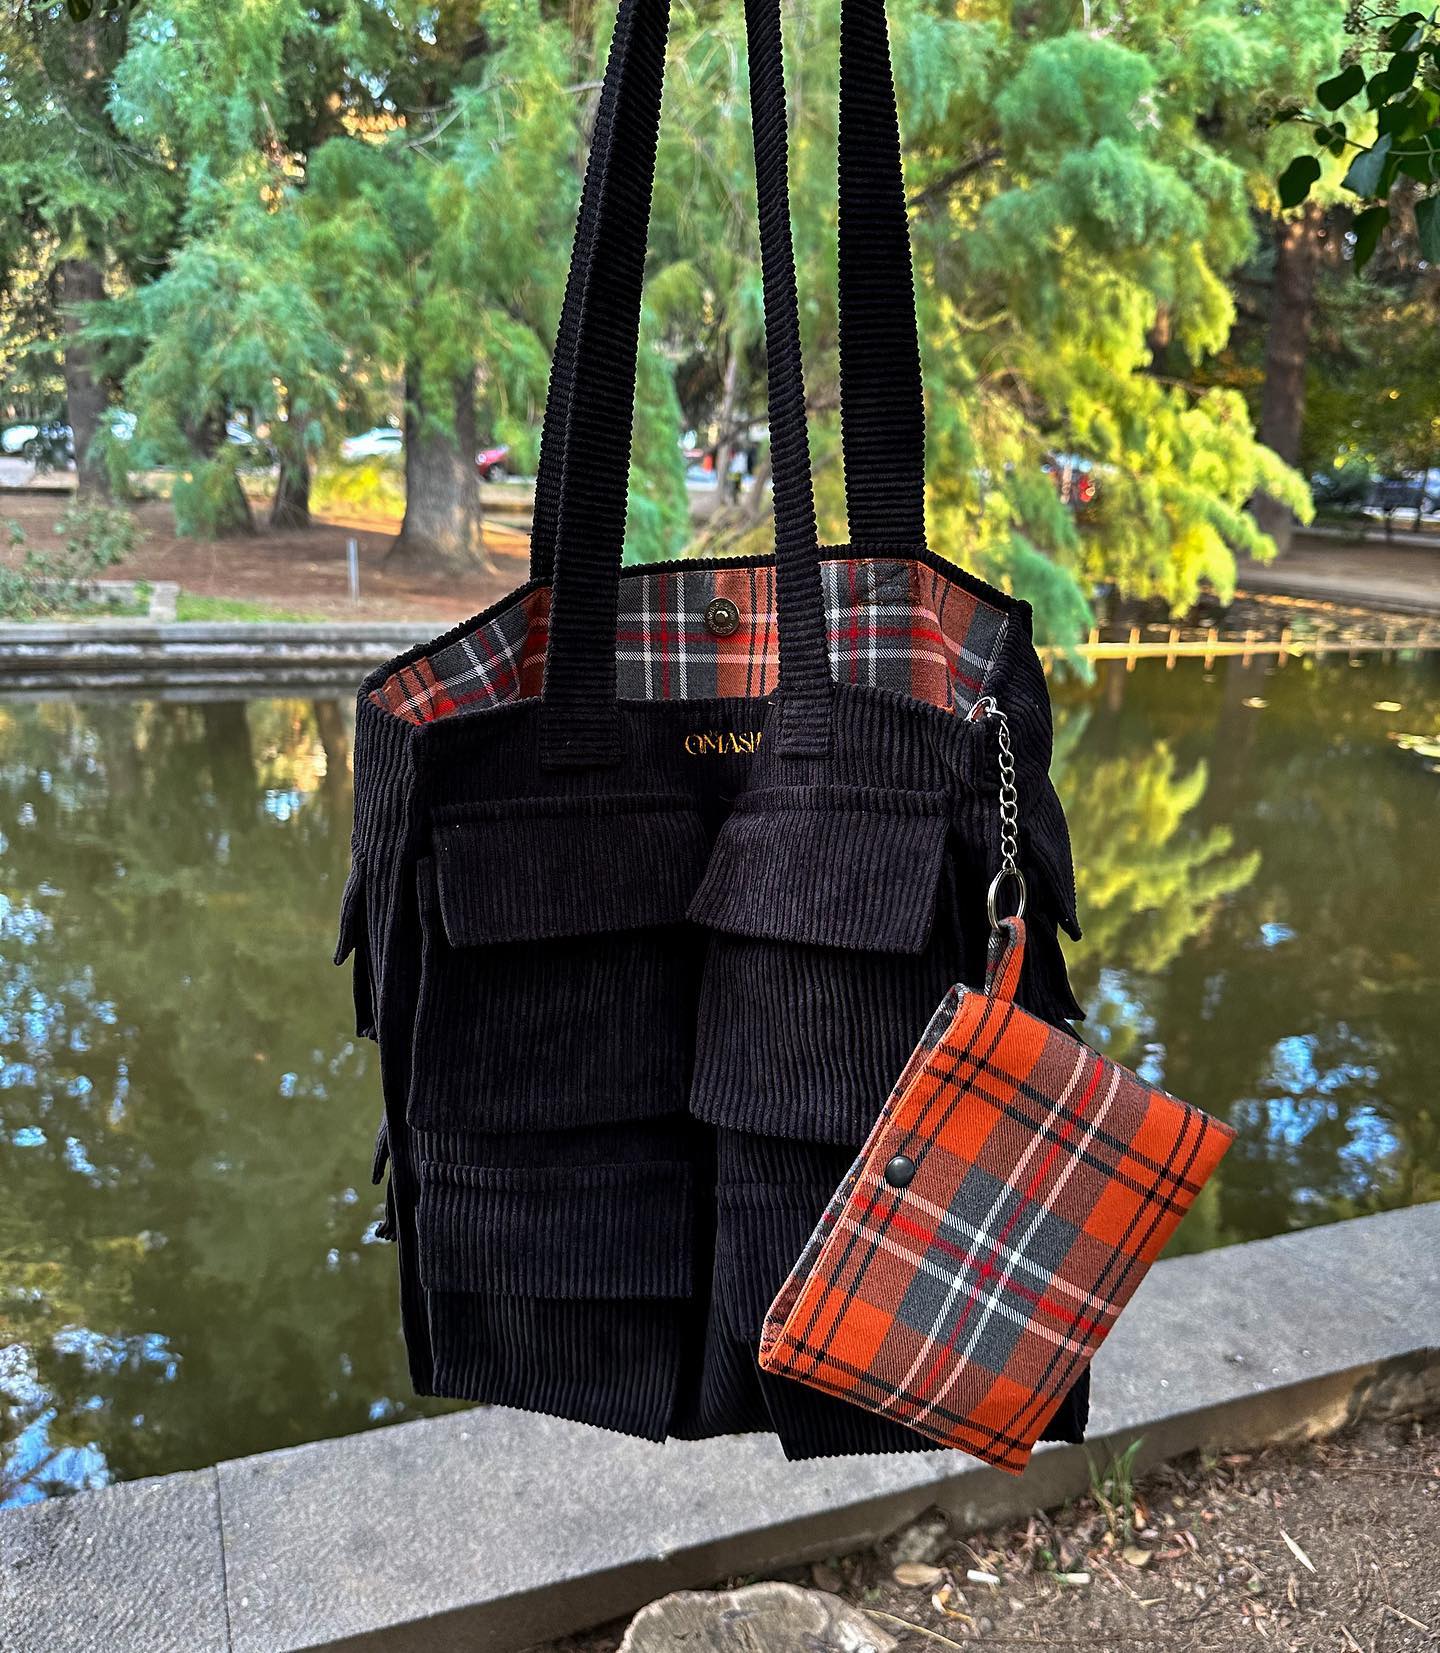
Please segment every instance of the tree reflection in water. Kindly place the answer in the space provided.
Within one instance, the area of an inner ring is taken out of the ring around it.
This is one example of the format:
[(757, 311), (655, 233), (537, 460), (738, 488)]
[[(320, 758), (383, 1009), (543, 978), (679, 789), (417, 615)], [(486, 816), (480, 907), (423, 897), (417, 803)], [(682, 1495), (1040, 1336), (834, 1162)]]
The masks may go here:
[[(351, 709), (336, 701), (0, 705), (0, 1496), (12, 1502), (335, 1434), (414, 1412), (396, 1325), (391, 1255), (366, 1241), (379, 1205), (365, 1178), (379, 1090), (372, 1047), (353, 1036), (348, 981), (328, 963), (349, 834)], [(1057, 780), (1072, 820), (1086, 940), (1070, 954), (1092, 1041), (1239, 1126), (1240, 1139), (1176, 1239), (1191, 1250), (1440, 1195), (1440, 1127), (1430, 1085), (1440, 906), (1434, 742), (1440, 730), (1440, 660), (1394, 662), (1182, 665), (1103, 668), (1094, 685), (1058, 689)]]
[(372, 1047), (353, 1036), (347, 985), (327, 960), (348, 850), (350, 711), (331, 701), (0, 707), (0, 828), (3, 832), (0, 1129), (0, 1327), (8, 1499), (208, 1463), (217, 1458), (348, 1431), (413, 1410), (391, 1303), (391, 1269), (364, 1244), (378, 1206), (365, 1175), (377, 1104)]

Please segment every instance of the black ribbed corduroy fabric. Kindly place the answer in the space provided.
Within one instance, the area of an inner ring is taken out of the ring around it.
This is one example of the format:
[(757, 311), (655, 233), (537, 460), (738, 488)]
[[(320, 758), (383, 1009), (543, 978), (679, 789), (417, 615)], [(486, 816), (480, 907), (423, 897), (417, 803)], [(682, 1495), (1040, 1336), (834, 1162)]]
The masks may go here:
[[(754, 1356), (764, 1315), (935, 1007), (953, 981), (983, 979), (986, 887), (996, 867), (998, 770), (993, 725), (883, 689), (836, 681), (816, 544), (785, 174), (785, 106), (777, 0), (748, 0), (747, 12), (770, 375), (780, 688), (764, 699), (617, 698), (616, 645), (623, 529), (634, 355), (667, 23), (666, 0), (622, 0), (595, 132), (547, 407), (531, 581), (504, 604), (371, 674), (358, 700), (354, 861), (343, 903), (340, 959), (354, 953), (356, 1028), (379, 1039), (385, 1110), (374, 1175), (389, 1174), (386, 1233), (397, 1241), (404, 1326), (417, 1390), (548, 1412), (659, 1440), (773, 1429), (788, 1455), (935, 1449), (904, 1427), (759, 1370)], [(842, 63), (842, 273), (847, 491), (866, 540), (852, 554), (920, 561), (1000, 616), (984, 661), (955, 660), (1009, 716), (1024, 802), (1021, 857), (1032, 887), (1031, 942), (1022, 1002), (1055, 1021), (1075, 1016), (1056, 931), (1076, 927), (1064, 818), (1048, 781), (1051, 717), (1025, 605), (964, 576), (923, 549), (923, 426), (894, 104), (881, 0), (845, 0)], [(495, 699), (419, 722), (397, 715), (380, 686), (543, 588), (550, 591), (544, 694)], [(1082, 1382), (1052, 1423), (1051, 1436), (1080, 1439), (1087, 1395)]]

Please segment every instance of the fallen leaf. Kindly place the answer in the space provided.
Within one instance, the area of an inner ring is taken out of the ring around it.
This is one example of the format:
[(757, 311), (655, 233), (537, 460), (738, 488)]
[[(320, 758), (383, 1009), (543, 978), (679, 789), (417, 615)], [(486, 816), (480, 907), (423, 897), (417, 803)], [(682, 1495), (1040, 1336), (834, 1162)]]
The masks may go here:
[(892, 1575), (896, 1583), (906, 1588), (932, 1588), (944, 1579), (944, 1570), (927, 1562), (901, 1562), (894, 1569)]
[(932, 1607), (945, 1618), (964, 1620), (973, 1624), (973, 1617), (956, 1603), (963, 1603), (963, 1599), (952, 1585), (947, 1584), (931, 1595)]
[(1283, 1540), (1296, 1559), (1309, 1571), (1313, 1574), (1317, 1571), (1313, 1563), (1305, 1552), (1295, 1540), (1282, 1528), (1280, 1534)]
[(1141, 1568), (1147, 1565), (1152, 1557), (1152, 1552), (1134, 1545), (1124, 1546), (1122, 1553), (1123, 1559), (1130, 1565), (1136, 1568)]

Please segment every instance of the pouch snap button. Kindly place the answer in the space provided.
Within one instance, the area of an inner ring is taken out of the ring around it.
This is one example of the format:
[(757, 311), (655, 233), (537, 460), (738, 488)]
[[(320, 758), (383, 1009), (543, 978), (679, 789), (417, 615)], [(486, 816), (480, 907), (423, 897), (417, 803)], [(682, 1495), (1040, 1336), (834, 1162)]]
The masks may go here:
[(884, 1173), (885, 1181), (892, 1187), (903, 1188), (911, 1182), (915, 1174), (916, 1167), (913, 1161), (905, 1155), (896, 1155), (887, 1163)]
[(719, 638), (730, 637), (740, 628), (740, 613), (735, 603), (723, 597), (716, 597), (709, 602), (704, 611), (704, 621), (711, 634)]

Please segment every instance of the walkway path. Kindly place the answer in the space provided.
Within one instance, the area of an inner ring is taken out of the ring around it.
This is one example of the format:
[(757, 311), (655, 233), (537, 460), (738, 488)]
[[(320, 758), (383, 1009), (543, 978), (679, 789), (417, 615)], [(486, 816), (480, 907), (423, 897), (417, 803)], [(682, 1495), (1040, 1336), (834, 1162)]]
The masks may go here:
[(1299, 537), (1292, 552), (1268, 564), (1243, 562), (1236, 573), (1240, 591), (1251, 594), (1276, 593), (1402, 613), (1440, 614), (1440, 544), (1426, 546), (1392, 545)]

